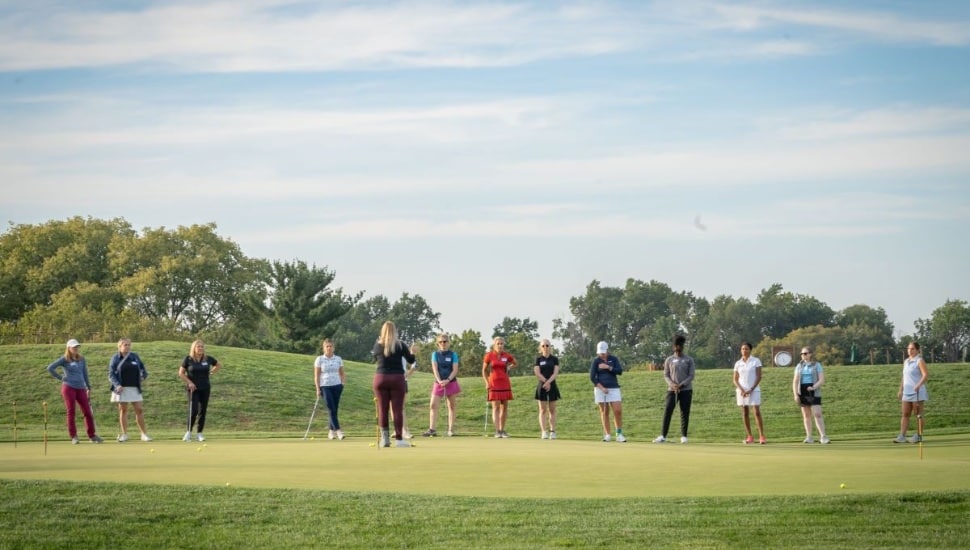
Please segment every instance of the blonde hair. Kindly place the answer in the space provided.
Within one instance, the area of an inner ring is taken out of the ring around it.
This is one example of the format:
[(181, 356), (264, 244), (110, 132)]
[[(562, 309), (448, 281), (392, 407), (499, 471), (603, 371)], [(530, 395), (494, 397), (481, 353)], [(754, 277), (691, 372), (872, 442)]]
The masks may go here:
[(74, 351), (75, 349), (79, 350), (79, 347), (77, 348), (66, 347), (65, 351), (64, 358), (69, 361), (76, 361), (80, 360), (83, 356), (81, 355), (80, 351)]
[(543, 345), (547, 345), (546, 349), (547, 349), (549, 354), (551, 355), (552, 354), (552, 350), (551, 343), (548, 339), (543, 339), (539, 341), (538, 350), (540, 354), (540, 355), (544, 355), (543, 352)]
[(205, 353), (197, 354), (197, 349), (199, 345), (204, 346), (204, 340), (198, 339), (191, 343), (189, 355), (195, 360), (198, 361), (204, 359)]
[(495, 336), (493, 339), (492, 346), (492, 350), (496, 349), (495, 348), (496, 343), (500, 342), (500, 340), (502, 344), (506, 344), (506, 339), (500, 336)]
[(399, 341), (396, 327), (392, 321), (386, 321), (382, 326), (380, 336), (378, 342), (383, 345), (383, 352), (385, 357), (390, 357), (399, 346)]
[(131, 340), (128, 338), (121, 338), (117, 343), (117, 347), (120, 348), (122, 344), (126, 343), (131, 344)]

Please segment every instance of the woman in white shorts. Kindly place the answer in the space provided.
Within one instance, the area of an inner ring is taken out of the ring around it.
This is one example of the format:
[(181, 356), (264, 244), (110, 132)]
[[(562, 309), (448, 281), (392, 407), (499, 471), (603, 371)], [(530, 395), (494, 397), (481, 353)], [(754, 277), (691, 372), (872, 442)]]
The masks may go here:
[(118, 403), (120, 432), (118, 439), (119, 443), (130, 440), (127, 431), (127, 418), (128, 404), (131, 403), (135, 411), (136, 422), (141, 432), (141, 441), (152, 441), (147, 432), (143, 411), (141, 382), (147, 378), (148, 374), (142, 361), (137, 354), (130, 351), (131, 342), (128, 338), (123, 338), (117, 343), (118, 351), (109, 361), (108, 376), (112, 388), (111, 403)]
[(617, 377), (623, 374), (623, 368), (618, 358), (608, 352), (608, 342), (598, 342), (597, 347), (597, 355), (593, 360), (589, 371), (590, 379), (594, 386), (594, 399), (599, 409), (604, 442), (611, 441), (609, 418), (610, 411), (612, 410), (617, 442), (626, 442), (626, 438), (623, 433), (621, 392)]

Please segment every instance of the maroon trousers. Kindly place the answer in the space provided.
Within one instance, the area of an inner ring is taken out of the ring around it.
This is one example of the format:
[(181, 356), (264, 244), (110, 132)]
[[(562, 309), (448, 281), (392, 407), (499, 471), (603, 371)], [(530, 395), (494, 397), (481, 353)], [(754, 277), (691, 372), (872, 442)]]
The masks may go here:
[(388, 409), (389, 405), (393, 414), (395, 439), (401, 441), (403, 428), (403, 407), (406, 394), (406, 380), (404, 374), (388, 374), (376, 373), (373, 382), (373, 389), (377, 404), (378, 425), (382, 429), (387, 430), (389, 425), (388, 418)]

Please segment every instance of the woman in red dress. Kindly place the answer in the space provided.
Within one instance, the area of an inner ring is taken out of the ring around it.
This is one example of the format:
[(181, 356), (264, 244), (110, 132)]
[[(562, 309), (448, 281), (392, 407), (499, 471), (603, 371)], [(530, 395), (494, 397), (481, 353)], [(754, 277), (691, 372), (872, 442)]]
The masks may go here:
[(505, 430), (508, 402), (513, 399), (511, 385), (507, 370), (517, 366), (515, 358), (510, 354), (504, 351), (505, 343), (503, 337), (494, 337), (492, 350), (486, 353), (483, 361), (482, 374), (488, 393), (487, 399), (492, 405), (492, 416), (495, 429), (495, 438), (509, 438)]

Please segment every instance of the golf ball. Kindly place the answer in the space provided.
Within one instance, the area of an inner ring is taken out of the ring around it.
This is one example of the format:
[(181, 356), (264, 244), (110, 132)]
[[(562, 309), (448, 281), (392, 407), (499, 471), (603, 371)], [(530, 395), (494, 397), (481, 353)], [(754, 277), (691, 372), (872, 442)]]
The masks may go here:
[(373, 447), (376, 445), (373, 443), (369, 443), (370, 448), (371, 447)]
[(311, 440), (315, 440), (315, 436), (311, 436), (310, 438)]
[(845, 483), (841, 483), (843, 484), (840, 484), (840, 488), (844, 489), (846, 488), (846, 484)]
[(230, 486), (230, 482), (226, 482), (226, 484), (225, 484), (227, 487)]
[(203, 447), (206, 448), (207, 448), (207, 444), (203, 444)]
[(155, 449), (153, 447), (151, 450), (150, 448), (150, 453), (155, 453)]
[(410, 444), (411, 447), (416, 447), (416, 443), (412, 442)]
[(198, 447), (197, 450), (197, 452), (201, 452), (203, 450), (202, 447)]

